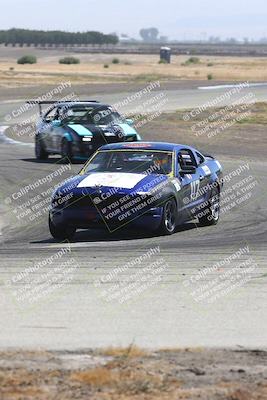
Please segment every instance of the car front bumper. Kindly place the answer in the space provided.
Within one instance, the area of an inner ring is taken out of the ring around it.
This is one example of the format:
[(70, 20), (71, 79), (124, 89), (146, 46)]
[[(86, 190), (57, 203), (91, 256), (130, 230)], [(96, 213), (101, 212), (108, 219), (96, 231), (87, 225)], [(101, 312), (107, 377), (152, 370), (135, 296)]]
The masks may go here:
[(132, 142), (137, 141), (137, 135), (133, 134), (132, 135), (128, 135), (124, 137), (124, 140), (118, 138), (118, 137), (114, 136), (106, 137), (102, 135), (94, 136), (96, 137), (93, 136), (91, 141), (83, 141), (83, 140), (82, 136), (79, 141), (74, 141), (72, 144), (72, 155), (74, 159), (76, 159), (87, 160), (90, 155), (91, 155), (100, 147), (107, 144), (116, 143), (123, 141), (128, 142)]
[(90, 228), (103, 227), (110, 231), (116, 230), (126, 226), (151, 230), (155, 230), (159, 228), (162, 218), (162, 207), (154, 207), (130, 218), (125, 218), (112, 220), (108, 220), (94, 207), (73, 208), (66, 207), (61, 209), (52, 208), (50, 211), (50, 218), (55, 225), (61, 225), (72, 226), (81, 229), (86, 229)]

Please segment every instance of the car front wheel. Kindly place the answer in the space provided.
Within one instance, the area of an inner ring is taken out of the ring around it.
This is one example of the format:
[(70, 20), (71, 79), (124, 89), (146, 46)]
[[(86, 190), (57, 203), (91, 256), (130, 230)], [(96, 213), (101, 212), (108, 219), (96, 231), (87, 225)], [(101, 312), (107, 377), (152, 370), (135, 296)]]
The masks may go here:
[(199, 219), (200, 224), (206, 226), (215, 225), (218, 223), (220, 215), (220, 193), (218, 188), (213, 188), (215, 189), (212, 189), (205, 215)]
[(76, 230), (76, 228), (67, 226), (65, 225), (58, 225), (54, 224), (49, 215), (49, 228), (50, 232), (54, 239), (59, 240), (70, 240), (74, 237)]
[(66, 163), (71, 163), (72, 161), (72, 152), (71, 143), (65, 139), (64, 139), (61, 146), (61, 154), (62, 158), (65, 162)]
[(160, 233), (166, 235), (170, 235), (174, 233), (175, 231), (176, 226), (177, 208), (176, 203), (174, 199), (170, 199), (168, 200), (167, 200), (163, 207), (162, 219), (161, 222), (160, 229)]
[(37, 136), (35, 139), (35, 151), (36, 159), (41, 160), (46, 160), (48, 157), (48, 153), (45, 151), (42, 140)]

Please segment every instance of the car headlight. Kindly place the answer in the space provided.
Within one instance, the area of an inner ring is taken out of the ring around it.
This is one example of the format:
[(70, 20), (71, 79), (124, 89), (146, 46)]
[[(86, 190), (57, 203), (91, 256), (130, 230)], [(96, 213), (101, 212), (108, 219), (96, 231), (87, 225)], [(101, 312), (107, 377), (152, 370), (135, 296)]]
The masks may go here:
[(83, 137), (82, 140), (84, 142), (91, 142), (92, 141), (92, 137)]
[(104, 135), (108, 137), (113, 137), (117, 135), (113, 132), (104, 132)]

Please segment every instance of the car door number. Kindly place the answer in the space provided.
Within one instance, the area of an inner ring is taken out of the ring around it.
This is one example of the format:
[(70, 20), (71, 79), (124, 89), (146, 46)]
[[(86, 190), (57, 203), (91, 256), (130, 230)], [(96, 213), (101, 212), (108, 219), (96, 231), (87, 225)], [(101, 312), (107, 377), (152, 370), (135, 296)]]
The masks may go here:
[(200, 181), (198, 178), (198, 180), (191, 182), (190, 186), (191, 188), (191, 201), (196, 200), (198, 198), (200, 186)]

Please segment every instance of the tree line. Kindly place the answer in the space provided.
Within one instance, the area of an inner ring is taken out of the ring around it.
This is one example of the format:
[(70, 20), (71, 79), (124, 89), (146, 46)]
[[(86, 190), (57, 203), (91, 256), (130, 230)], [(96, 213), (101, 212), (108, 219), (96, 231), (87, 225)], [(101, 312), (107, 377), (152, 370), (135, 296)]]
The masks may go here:
[(118, 37), (114, 34), (104, 34), (100, 32), (93, 31), (83, 32), (79, 32), (51, 31), (32, 30), (22, 29), (13, 28), (8, 30), (0, 30), (0, 44), (11, 45), (36, 45), (80, 45), (95, 44), (99, 45), (104, 44), (118, 44)]

